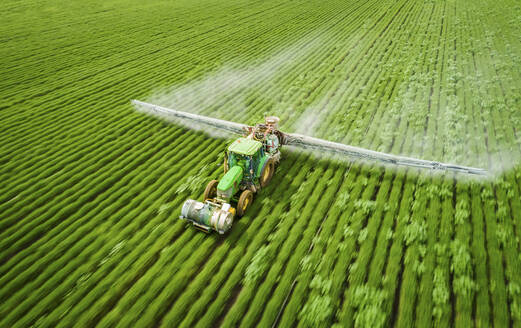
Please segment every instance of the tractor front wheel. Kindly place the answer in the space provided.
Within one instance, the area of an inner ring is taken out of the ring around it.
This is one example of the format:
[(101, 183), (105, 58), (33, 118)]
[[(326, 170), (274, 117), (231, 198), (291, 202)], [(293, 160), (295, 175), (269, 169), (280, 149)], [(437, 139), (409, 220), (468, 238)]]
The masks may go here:
[(269, 158), (266, 162), (262, 171), (260, 179), (260, 183), (261, 187), (266, 187), (269, 183), (273, 175), (275, 168), (275, 161), (273, 158)]
[(248, 207), (249, 207), (253, 200), (253, 193), (249, 190), (245, 190), (241, 193), (237, 206), (237, 213), (238, 217), (242, 217), (245, 213)]
[(217, 194), (217, 190), (218, 180), (211, 180), (208, 184), (205, 190), (203, 200), (206, 201), (206, 200), (215, 198)]

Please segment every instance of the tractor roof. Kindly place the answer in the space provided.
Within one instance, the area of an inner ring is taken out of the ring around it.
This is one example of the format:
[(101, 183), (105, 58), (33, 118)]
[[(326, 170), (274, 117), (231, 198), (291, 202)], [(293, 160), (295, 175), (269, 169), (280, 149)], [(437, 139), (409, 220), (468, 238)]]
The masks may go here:
[(239, 138), (233, 142), (228, 148), (228, 151), (239, 154), (243, 155), (250, 156), (254, 155), (262, 146), (261, 142), (250, 139), (244, 138)]

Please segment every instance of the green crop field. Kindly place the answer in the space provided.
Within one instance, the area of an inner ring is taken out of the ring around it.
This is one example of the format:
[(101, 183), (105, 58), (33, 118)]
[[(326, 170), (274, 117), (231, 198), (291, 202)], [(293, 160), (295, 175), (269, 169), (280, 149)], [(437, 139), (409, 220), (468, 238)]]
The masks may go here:
[[(0, 9), (0, 327), (126, 326), (131, 327), (332, 327), (449, 327), (521, 327), (521, 3), (516, 0), (262, 0), (91, 1), (3, 0)], [(181, 110), (248, 124), (262, 121), (265, 115), (279, 115), (281, 129), (384, 152), (490, 169), (490, 177), (478, 179), (459, 174), (390, 167), (314, 152), (283, 148), (283, 158), (270, 185), (259, 192), (245, 216), (234, 223), (228, 235), (204, 234), (177, 217), (186, 198), (201, 199), (207, 181), (223, 177), (223, 152), (233, 137), (215, 138), (215, 132), (197, 125), (192, 129), (138, 112), (129, 102), (133, 98)]]

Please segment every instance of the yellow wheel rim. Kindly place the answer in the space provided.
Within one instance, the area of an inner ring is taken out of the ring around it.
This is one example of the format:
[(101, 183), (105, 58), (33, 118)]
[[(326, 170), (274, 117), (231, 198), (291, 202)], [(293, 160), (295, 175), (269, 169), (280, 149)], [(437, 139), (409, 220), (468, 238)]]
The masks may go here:
[(270, 173), (270, 165), (267, 165), (265, 171), (265, 175), (264, 173), (263, 180), (264, 182), (267, 181), (268, 178)]

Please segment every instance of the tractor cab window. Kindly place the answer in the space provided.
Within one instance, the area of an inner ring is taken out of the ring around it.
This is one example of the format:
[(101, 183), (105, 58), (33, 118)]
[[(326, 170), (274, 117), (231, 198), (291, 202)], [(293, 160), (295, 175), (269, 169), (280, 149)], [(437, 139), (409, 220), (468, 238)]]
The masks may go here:
[(244, 175), (249, 178), (252, 178), (252, 172), (255, 172), (255, 161), (254, 157), (250, 156), (235, 154), (236, 159), (237, 161), (237, 165), (241, 166), (244, 170)]
[(254, 160), (253, 160), (252, 156), (244, 156), (245, 160), (245, 170), (247, 175), (251, 175), (251, 171), (253, 171)]
[(228, 158), (228, 165), (230, 168), (236, 165), (237, 165), (238, 160), (237, 157), (238, 155), (232, 152), (229, 152), (228, 155), (227, 160)]
[(244, 170), (249, 170), (250, 163), (251, 161), (251, 157), (249, 156), (245, 156), (243, 155), (230, 152), (228, 156), (228, 164), (230, 168), (236, 165), (242, 166)]
[(264, 154), (263, 148), (260, 148), (255, 155), (252, 156), (252, 169), (255, 170), (256, 170), (260, 162), (260, 161)]

